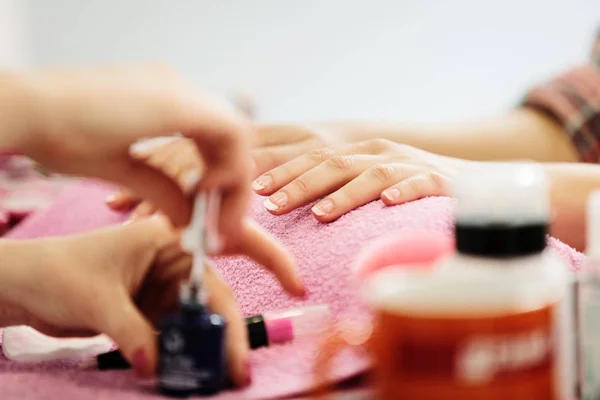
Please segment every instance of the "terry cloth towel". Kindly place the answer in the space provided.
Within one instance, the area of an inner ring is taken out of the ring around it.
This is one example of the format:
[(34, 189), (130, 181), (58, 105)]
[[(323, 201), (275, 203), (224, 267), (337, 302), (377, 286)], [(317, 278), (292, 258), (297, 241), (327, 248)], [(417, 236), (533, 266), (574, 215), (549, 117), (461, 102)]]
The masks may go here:
[[(310, 295), (303, 301), (291, 299), (280, 289), (273, 277), (244, 257), (234, 257), (217, 260), (217, 266), (235, 291), (241, 311), (245, 315), (309, 304), (329, 304), (335, 316), (341, 319), (368, 316), (368, 310), (358, 301), (352, 266), (359, 252), (373, 239), (400, 230), (427, 230), (450, 234), (452, 230), (452, 200), (447, 198), (429, 198), (396, 207), (386, 207), (378, 200), (349, 213), (333, 223), (321, 224), (310, 213), (310, 205), (284, 216), (276, 217), (267, 213), (262, 206), (262, 199), (257, 197), (252, 205), (250, 213), (263, 227), (281, 240), (297, 260), (301, 275)], [(26, 364), (0, 359), (0, 398), (5, 399), (55, 399), (62, 395), (68, 398), (126, 400), (161, 398), (148, 388), (140, 388), (131, 371), (83, 371), (73, 361), (56, 361), (33, 364)], [(313, 386), (312, 369), (319, 341), (315, 340), (275, 346), (254, 351), (251, 358), (253, 376), (252, 385), (244, 390), (223, 392), (214, 399), (271, 399), (300, 394)], [(108, 210), (102, 200), (114, 189), (94, 182), (85, 182), (77, 186), (66, 189), (52, 207), (32, 216), (10, 233), (11, 238), (24, 238), (66, 234), (88, 230), (122, 221), (123, 216)], [(331, 376), (337, 381), (354, 376), (368, 369), (369, 361), (364, 353), (349, 351), (341, 354), (333, 363)], [(550, 239), (550, 244), (572, 268), (577, 268), (583, 259), (581, 254), (556, 240)]]

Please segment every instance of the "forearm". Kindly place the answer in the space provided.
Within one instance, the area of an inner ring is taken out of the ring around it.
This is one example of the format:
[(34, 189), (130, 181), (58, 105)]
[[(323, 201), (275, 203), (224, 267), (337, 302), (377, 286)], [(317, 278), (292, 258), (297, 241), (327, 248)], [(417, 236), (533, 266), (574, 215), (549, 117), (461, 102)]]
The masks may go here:
[(379, 138), (383, 138), (393, 141), (410, 145), (438, 154), (472, 160), (503, 160), (526, 159), (544, 162), (569, 162), (578, 161), (578, 155), (569, 137), (563, 132), (561, 127), (551, 119), (531, 109), (525, 108), (514, 110), (503, 116), (469, 123), (461, 123), (432, 126), (406, 126), (390, 124), (352, 123), (324, 123), (319, 125), (323, 130), (328, 131), (334, 136), (338, 135), (351, 142)]
[(36, 278), (28, 275), (29, 266), (34, 256), (29, 241), (22, 241), (0, 240), (0, 256), (3, 260), (0, 264), (0, 327), (19, 325), (28, 325), (30, 321), (29, 315), (22, 306), (22, 299), (29, 294), (22, 283), (27, 279), (32, 280)]
[(22, 151), (27, 140), (26, 135), (34, 117), (30, 111), (31, 97), (25, 81), (24, 75), (13, 73), (0, 71), (0, 150), (4, 150)]
[(581, 251), (585, 250), (585, 243), (587, 202), (590, 192), (600, 188), (600, 166), (588, 164), (546, 163), (545, 168), (551, 182), (551, 202), (556, 216), (551, 230), (551, 234), (562, 241)]

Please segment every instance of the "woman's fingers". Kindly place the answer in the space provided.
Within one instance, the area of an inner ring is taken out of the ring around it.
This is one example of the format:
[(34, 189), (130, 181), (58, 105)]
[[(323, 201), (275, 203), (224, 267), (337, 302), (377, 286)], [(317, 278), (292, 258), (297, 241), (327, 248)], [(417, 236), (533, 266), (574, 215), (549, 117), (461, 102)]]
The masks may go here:
[(154, 214), (157, 210), (157, 209), (153, 204), (148, 201), (144, 201), (137, 206), (132, 214), (129, 219), (132, 220), (136, 220), (150, 216)]
[[(357, 148), (357, 144), (351, 144), (340, 147), (334, 150), (326, 148), (313, 149), (307, 152), (300, 152), (304, 154), (284, 163), (279, 163), (273, 162), (273, 168), (253, 181), (252, 187), (258, 194), (267, 196), (272, 194), (277, 190), (281, 188), (308, 171), (328, 161), (334, 157), (362, 153)], [(335, 168), (338, 162), (343, 160), (339, 159), (332, 161), (331, 167)], [(268, 147), (263, 151), (269, 152)], [(338, 166), (343, 167), (343, 162)]]
[(266, 199), (264, 204), (268, 211), (276, 215), (284, 214), (309, 203), (340, 188), (345, 184), (358, 176), (375, 162), (377, 156), (365, 155), (336, 156), (329, 158), (312, 169), (296, 178)]
[(187, 197), (179, 186), (172, 178), (157, 170), (147, 165), (135, 160), (129, 160), (127, 165), (119, 167), (118, 169), (125, 172), (120, 177), (120, 183), (129, 187), (142, 198), (149, 200), (165, 213), (169, 216), (175, 226), (183, 226), (188, 223), (191, 213), (191, 205)]
[(125, 189), (120, 189), (119, 191), (110, 195), (106, 197), (105, 202), (108, 207), (116, 211), (120, 211), (122, 212), (129, 211), (139, 204), (140, 200), (134, 193), (129, 190)]
[(294, 262), (289, 254), (277, 240), (267, 233), (255, 223), (252, 220), (246, 219), (242, 227), (242, 236), (240, 242), (232, 249), (226, 253), (234, 253), (243, 254), (249, 257), (272, 272), (281, 284), (284, 289), (291, 294), (299, 296), (305, 295), (305, 289), (299, 276)]
[(381, 199), (385, 204), (389, 206), (401, 204), (430, 196), (444, 196), (449, 194), (449, 178), (446, 176), (433, 171), (430, 171), (426, 173), (422, 173), (409, 177), (390, 187), (381, 193)]
[(138, 376), (146, 378), (153, 375), (157, 362), (158, 356), (156, 346), (156, 337), (153, 326), (135, 305), (132, 301), (130, 295), (123, 290), (116, 290), (109, 296), (97, 300), (103, 303), (104, 311), (98, 314), (97, 321), (98, 332), (106, 333), (119, 347), (134, 368)]
[(207, 267), (205, 274), (205, 282), (210, 289), (209, 306), (212, 311), (221, 315), (227, 320), (226, 339), (226, 344), (229, 373), (233, 381), (239, 386), (245, 386), (251, 383), (251, 372), (248, 362), (249, 346), (246, 326), (243, 318), (238, 309), (234, 295), (231, 289), (227, 284), (211, 267)]
[(152, 144), (147, 147), (145, 151), (135, 151), (131, 152), (132, 158), (142, 161), (153, 168), (163, 173), (177, 182), (184, 193), (189, 194), (195, 189), (205, 169), (201, 156), (194, 142), (189, 139), (178, 137), (162, 138), (150, 139), (146, 142)]
[(356, 208), (379, 198), (383, 189), (400, 180), (407, 176), (409, 172), (406, 167), (401, 164), (378, 164), (369, 168), (357, 177), (341, 188), (323, 199), (313, 206), (311, 210), (317, 219), (323, 222), (328, 222), (336, 219), (348, 212)]
[[(294, 143), (270, 147), (263, 147), (252, 150), (252, 154), (256, 167), (253, 178), (254, 177), (281, 166), (282, 165), (321, 145), (320, 141), (308, 139)], [(257, 192), (261, 190), (262, 184), (255, 181), (252, 186)]]

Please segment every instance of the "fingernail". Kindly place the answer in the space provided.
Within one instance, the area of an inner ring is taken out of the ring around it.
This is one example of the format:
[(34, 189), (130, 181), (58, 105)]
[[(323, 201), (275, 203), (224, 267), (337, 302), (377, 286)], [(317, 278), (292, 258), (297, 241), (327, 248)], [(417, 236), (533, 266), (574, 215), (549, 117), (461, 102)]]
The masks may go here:
[(390, 189), (388, 189), (383, 192), (382, 195), (384, 197), (389, 201), (392, 202), (394, 202), (398, 200), (400, 196), (400, 192), (398, 189), (394, 188)]
[(264, 203), (265, 208), (266, 208), (271, 211), (275, 211), (286, 205), (288, 200), (287, 195), (283, 192), (279, 192), (266, 199)]
[(246, 386), (248, 386), (252, 384), (252, 369), (249, 361), (246, 361), (245, 365), (246, 381)]
[(117, 194), (111, 194), (106, 197), (104, 201), (106, 202), (104, 203), (111, 203), (115, 202), (118, 198)]
[(269, 175), (263, 175), (258, 178), (252, 182), (252, 188), (255, 190), (262, 190), (269, 187), (272, 184), (273, 180)]
[(299, 296), (303, 298), (306, 298), (308, 294), (308, 292), (305, 286), (300, 282), (299, 283)]
[(328, 199), (326, 199), (321, 201), (314, 206), (313, 206), (311, 210), (315, 215), (319, 216), (323, 216), (329, 213), (333, 210), (334, 206), (332, 201)]
[(149, 152), (164, 145), (168, 143), (179, 139), (178, 137), (168, 136), (166, 137), (158, 137), (147, 139), (143, 139), (136, 142), (131, 145), (129, 149), (130, 154), (139, 156), (144, 155)]
[(135, 371), (138, 376), (144, 376), (146, 372), (147, 366), (147, 360), (146, 355), (143, 349), (138, 349), (135, 353), (133, 357), (133, 366)]
[(191, 170), (187, 172), (186, 172), (182, 178), (183, 191), (187, 194), (191, 193), (196, 187), (197, 186), (201, 176), (198, 170)]

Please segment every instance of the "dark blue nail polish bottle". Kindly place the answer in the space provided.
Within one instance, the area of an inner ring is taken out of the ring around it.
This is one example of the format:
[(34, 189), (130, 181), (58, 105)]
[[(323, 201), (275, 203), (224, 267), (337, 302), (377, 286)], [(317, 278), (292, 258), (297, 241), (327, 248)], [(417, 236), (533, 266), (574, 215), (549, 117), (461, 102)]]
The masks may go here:
[(159, 341), (159, 362), (158, 379), (159, 391), (166, 395), (174, 397), (186, 397), (192, 395), (209, 395), (218, 393), (225, 386), (226, 376), (225, 333), (226, 322), (222, 316), (210, 312), (205, 304), (203, 293), (199, 293), (200, 289), (187, 284), (182, 286), (182, 290), (179, 313), (165, 316), (161, 321)]

